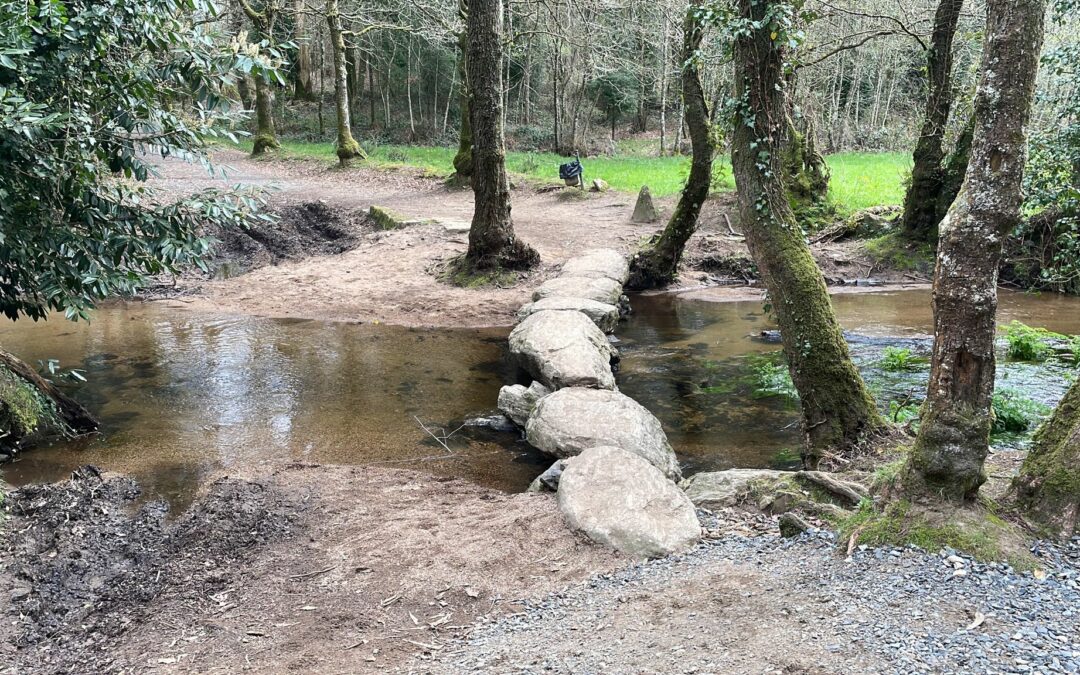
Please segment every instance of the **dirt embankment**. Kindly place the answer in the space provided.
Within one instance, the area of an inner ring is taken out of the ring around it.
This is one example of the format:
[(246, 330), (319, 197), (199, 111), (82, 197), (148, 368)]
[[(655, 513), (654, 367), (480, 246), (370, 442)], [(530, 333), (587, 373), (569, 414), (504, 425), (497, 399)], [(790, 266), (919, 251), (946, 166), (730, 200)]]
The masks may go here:
[(291, 464), (257, 478), (222, 477), (213, 482), (189, 510), (171, 519), (163, 503), (140, 503), (138, 486), (128, 478), (103, 475), (91, 467), (79, 470), (69, 482), (21, 488), (5, 501), (0, 592), (9, 599), (0, 629), (0, 672), (14, 674), (144, 672), (385, 672), (421, 652), (437, 651), (450, 638), (464, 636), (477, 616), (519, 611), (515, 600), (544, 593), (622, 564), (622, 557), (579, 539), (564, 526), (550, 495), (506, 495), (466, 483), (405, 471)]
[[(527, 301), (532, 290), (559, 269), (567, 259), (587, 248), (604, 247), (631, 253), (662, 228), (675, 203), (674, 196), (658, 200), (662, 220), (654, 224), (631, 224), (634, 196), (615, 192), (546, 191), (524, 184), (513, 191), (513, 214), (517, 235), (539, 250), (542, 267), (507, 287), (462, 289), (438, 281), (438, 273), (445, 261), (467, 249), (467, 234), (433, 221), (468, 223), (472, 213), (472, 191), (448, 188), (442, 181), (406, 171), (375, 170), (364, 166), (342, 171), (311, 161), (253, 160), (237, 153), (223, 153), (218, 159), (233, 166), (229, 182), (267, 187), (267, 201), (280, 219), (247, 232), (219, 233), (224, 245), (216, 263), (219, 279), (187, 276), (165, 294), (177, 306), (243, 312), (254, 315), (388, 323), (413, 326), (474, 327), (513, 324), (515, 310)], [(754, 280), (756, 274), (742, 238), (731, 194), (713, 196), (703, 210), (699, 229), (688, 245), (677, 289), (724, 288)], [(829, 280), (877, 279), (892, 282), (917, 282), (919, 277), (874, 263), (858, 241), (815, 244), (815, 256)], [(156, 185), (167, 192), (180, 193), (218, 184), (202, 175), (201, 168), (170, 161)], [(381, 231), (365, 217), (372, 204), (390, 208), (417, 223), (395, 230)], [(735, 299), (761, 297), (758, 286), (745, 286)], [(729, 290), (705, 298), (725, 301)]]

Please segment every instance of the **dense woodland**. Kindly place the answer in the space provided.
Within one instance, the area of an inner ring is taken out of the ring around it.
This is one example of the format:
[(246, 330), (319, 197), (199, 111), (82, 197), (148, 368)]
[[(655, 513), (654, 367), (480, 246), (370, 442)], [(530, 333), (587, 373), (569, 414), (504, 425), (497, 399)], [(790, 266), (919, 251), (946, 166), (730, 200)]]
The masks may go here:
[[(630, 288), (659, 288), (673, 281), (723, 157), (729, 157), (737, 195), (737, 222), (760, 274), (801, 404), (804, 467), (841, 469), (881, 445), (904, 448), (875, 507), (875, 518), (917, 518), (911, 502), (977, 509), (991, 433), (998, 274), (1029, 288), (1073, 292), (1080, 290), (1080, 121), (1078, 21), (1073, 0), (1002, 0), (901, 4), (870, 0), (792, 4), (770, 0), (580, 3), (557, 0), (471, 0), (467, 3), (239, 0), (218, 6), (196, 0), (58, 0), (45, 5), (5, 2), (0, 57), (0, 157), (12, 170), (0, 178), (2, 234), (1, 308), (10, 317), (41, 317), (56, 309), (78, 317), (101, 299), (135, 289), (148, 277), (200, 264), (211, 244), (201, 229), (209, 222), (231, 228), (264, 216), (254, 195), (220, 191), (169, 201), (147, 199), (145, 151), (193, 158), (247, 130), (254, 155), (273, 152), (284, 138), (333, 144), (342, 165), (363, 161), (366, 150), (387, 143), (456, 145), (456, 178), (476, 195), (467, 253), (451, 263), (456, 279), (529, 271), (540, 263), (538, 252), (515, 235), (505, 157), (508, 147), (567, 155), (616, 154), (623, 139), (647, 139), (654, 153), (691, 156), (686, 183), (664, 230), (632, 256)], [(837, 220), (824, 154), (853, 150), (910, 152), (913, 163), (902, 212), (892, 227), (903, 245), (936, 247), (934, 353), (916, 437), (899, 442), (853, 363), (806, 235)], [(1039, 434), (1013, 490), (1041, 532), (1069, 536), (1079, 523), (1077, 384)], [(56, 396), (70, 427), (87, 423)], [(30, 384), (51, 397), (46, 382)]]

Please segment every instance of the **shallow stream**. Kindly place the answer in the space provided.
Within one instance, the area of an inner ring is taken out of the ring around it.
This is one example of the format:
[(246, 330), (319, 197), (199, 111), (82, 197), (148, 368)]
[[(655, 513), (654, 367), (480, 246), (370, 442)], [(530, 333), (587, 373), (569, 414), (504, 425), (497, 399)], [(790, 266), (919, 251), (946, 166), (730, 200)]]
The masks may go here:
[[(83, 368), (89, 381), (72, 390), (105, 423), (101, 436), (29, 450), (2, 469), (3, 479), (15, 485), (65, 478), (72, 468), (88, 463), (135, 476), (149, 493), (183, 506), (207, 477), (220, 470), (237, 471), (266, 462), (294, 461), (406, 467), (460, 477), (503, 490), (520, 490), (550, 462), (512, 434), (461, 424), (493, 410), (499, 387), (516, 376), (505, 360), (505, 330), (437, 330), (201, 314), (149, 303), (99, 309), (88, 324), (63, 321), (0, 323), (0, 345), (27, 360), (59, 359), (61, 366)], [(634, 314), (617, 331), (623, 358), (618, 378), (621, 389), (659, 415), (686, 470), (790, 465), (798, 439), (796, 402), (784, 396), (761, 396), (753, 374), (762, 357), (778, 350), (779, 344), (750, 337), (772, 327), (759, 302), (714, 303), (662, 295), (634, 298)], [(834, 301), (856, 358), (882, 403), (922, 394), (927, 370), (888, 374), (876, 366), (886, 345), (905, 346), (917, 354), (929, 353), (931, 320), (928, 291), (899, 291), (835, 296)], [(1080, 299), (1002, 293), (1001, 323), (1015, 319), (1063, 333), (1080, 334)], [(998, 383), (1051, 406), (1063, 394), (1065, 368), (1004, 362)], [(432, 436), (447, 437), (444, 446)]]

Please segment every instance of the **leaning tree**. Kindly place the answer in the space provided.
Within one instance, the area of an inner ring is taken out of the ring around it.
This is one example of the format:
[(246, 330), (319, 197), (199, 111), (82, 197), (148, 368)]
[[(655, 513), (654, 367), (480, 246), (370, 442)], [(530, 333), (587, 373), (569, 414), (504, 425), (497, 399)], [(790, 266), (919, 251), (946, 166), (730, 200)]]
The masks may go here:
[(627, 287), (634, 289), (656, 288), (671, 283), (677, 275), (678, 265), (688, 241), (696, 229), (701, 209), (710, 192), (713, 160), (716, 148), (709, 108), (702, 85), (698, 52), (704, 36), (703, 0), (692, 0), (684, 19), (682, 60), (682, 85), (686, 123), (689, 128), (692, 146), (692, 160), (690, 172), (676, 208), (663, 232), (650, 247), (634, 256), (631, 262), (631, 273)]
[(768, 290), (768, 299), (780, 328), (784, 351), (801, 403), (804, 435), (803, 464), (813, 469), (824, 455), (848, 455), (882, 424), (872, 397), (850, 357), (822, 276), (791, 210), (783, 168), (783, 157), (790, 121), (786, 110), (784, 81), (785, 47), (792, 38), (788, 32), (794, 21), (790, 4), (768, 0), (737, 0), (737, 15), (733, 18), (735, 91), (732, 165), (737, 187), (739, 212), (747, 243)]
[(909, 490), (956, 500), (972, 500), (985, 479), (983, 467), (989, 448), (992, 397), (996, 366), (994, 344), (996, 330), (997, 282), (1004, 241), (1019, 223), (1026, 152), (1026, 128), (1030, 115), (1043, 36), (1044, 0), (989, 0), (982, 68), (975, 101), (975, 121), (969, 166), (962, 190), (940, 224), (933, 294), (935, 335), (927, 397), (922, 410), (920, 428), (910, 456), (904, 482)]

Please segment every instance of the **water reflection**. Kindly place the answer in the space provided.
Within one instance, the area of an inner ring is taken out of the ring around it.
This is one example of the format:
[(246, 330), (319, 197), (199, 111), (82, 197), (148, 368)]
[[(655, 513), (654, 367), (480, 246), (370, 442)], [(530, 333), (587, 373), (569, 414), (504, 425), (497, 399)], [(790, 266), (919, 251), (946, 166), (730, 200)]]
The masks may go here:
[[(354, 464), (376, 462), (407, 465), (409, 459), (443, 452), (414, 421), (414, 415), (430, 426), (445, 427), (492, 408), (500, 386), (513, 377), (504, 360), (505, 331), (431, 331), (378, 326), (201, 315), (153, 305), (100, 309), (89, 324), (71, 324), (60, 320), (0, 324), (0, 344), (29, 360), (58, 357), (65, 366), (85, 367), (89, 382), (76, 392), (104, 421), (103, 437), (24, 453), (22, 460), (3, 469), (5, 479), (15, 484), (63, 478), (72, 467), (88, 462), (135, 475), (151, 492), (184, 500), (209, 471), (237, 469), (271, 459)], [(521, 489), (543, 461), (510, 436), (461, 431), (450, 444), (464, 459), (427, 459), (423, 468), (463, 477), (502, 489)]]
[[(756, 356), (779, 351), (779, 345), (750, 336), (776, 327), (759, 302), (717, 303), (666, 295), (636, 297), (633, 302), (634, 312), (619, 332), (623, 357), (619, 380), (621, 390), (641, 402), (660, 418), (688, 473), (736, 467), (792, 467), (800, 440), (797, 406), (787, 397), (759, 397), (752, 371)], [(865, 294), (836, 295), (833, 299), (841, 324), (848, 333), (851, 352), (882, 407), (923, 396), (928, 369), (898, 373), (882, 371), (878, 365), (885, 347), (892, 345), (909, 348), (916, 355), (929, 357), (933, 327), (930, 292), (916, 290)], [(1051, 295), (1028, 295), (1002, 291), (999, 321), (1004, 324), (1014, 319), (1067, 334), (1080, 334), (1080, 299)], [(1003, 362), (998, 371), (998, 385), (1017, 390), (1046, 405), (1054, 405), (1062, 396), (1067, 382), (1065, 369)], [(1001, 443), (1015, 443), (1017, 439), (1001, 439)]]
[[(0, 323), (0, 345), (28, 360), (58, 358), (65, 367), (85, 367), (89, 381), (75, 392), (105, 422), (103, 436), (26, 452), (20, 461), (3, 468), (3, 477), (14, 484), (61, 479), (79, 464), (90, 463), (134, 475), (151, 493), (183, 504), (211, 472), (244, 468), (275, 460), (400, 466), (457, 476), (499, 489), (520, 490), (550, 462), (510, 434), (464, 429), (451, 439), (452, 457), (422, 430), (413, 418), (450, 431), (466, 418), (492, 410), (499, 387), (516, 377), (504, 358), (506, 330), (419, 330), (394, 327), (199, 314), (157, 305), (133, 305), (100, 309), (89, 324), (63, 321)], [(785, 465), (778, 453), (798, 445), (797, 407), (783, 397), (757, 398), (747, 362), (780, 347), (747, 336), (774, 327), (758, 302), (712, 303), (669, 296), (635, 297), (633, 315), (618, 331), (623, 358), (619, 386), (659, 416), (686, 470)], [(931, 318), (928, 291), (901, 292), (837, 296), (834, 300), (844, 329), (854, 332), (851, 350), (883, 404), (924, 387), (926, 372), (895, 374), (873, 370), (886, 344), (900, 344), (927, 355)], [(1017, 319), (1063, 333), (1080, 333), (1080, 300), (1069, 298), (1002, 293), (1002, 322)], [(1023, 364), (1004, 364), (1001, 381), (1051, 405), (1062, 395), (1065, 374)]]

